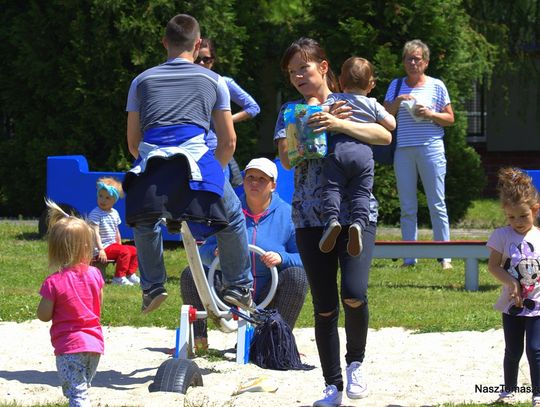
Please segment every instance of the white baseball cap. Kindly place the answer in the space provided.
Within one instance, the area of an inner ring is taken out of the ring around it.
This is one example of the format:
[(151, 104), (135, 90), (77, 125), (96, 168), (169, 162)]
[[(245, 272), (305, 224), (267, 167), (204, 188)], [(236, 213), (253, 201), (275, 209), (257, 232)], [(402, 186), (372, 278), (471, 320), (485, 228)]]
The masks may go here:
[(249, 169), (256, 169), (261, 171), (273, 179), (274, 182), (277, 181), (278, 173), (277, 167), (274, 162), (266, 158), (257, 158), (251, 160), (246, 166), (244, 171), (247, 171)]

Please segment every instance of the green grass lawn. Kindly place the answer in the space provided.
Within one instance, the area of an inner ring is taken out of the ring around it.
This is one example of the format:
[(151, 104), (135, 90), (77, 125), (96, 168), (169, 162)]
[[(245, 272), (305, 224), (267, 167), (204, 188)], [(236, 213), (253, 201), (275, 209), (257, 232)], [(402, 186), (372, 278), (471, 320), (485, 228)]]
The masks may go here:
[[(499, 291), (499, 286), (487, 271), (486, 262), (480, 262), (480, 289), (476, 292), (464, 291), (464, 263), (458, 259), (454, 259), (454, 270), (443, 272), (435, 260), (421, 259), (415, 268), (399, 269), (400, 261), (384, 260), (374, 260), (370, 278), (369, 296), (371, 317), (369, 326), (376, 328), (399, 326), (424, 332), (468, 330), (483, 330), (500, 327), (499, 314), (491, 309)], [(35, 318), (35, 311), (39, 298), (38, 291), (42, 282), (47, 275), (46, 242), (38, 237), (36, 224), (29, 222), (15, 222), (1, 221), (0, 226), (0, 320), (19, 322)], [(181, 244), (168, 242), (165, 249), (165, 258), (168, 275), (167, 289), (170, 295), (158, 312), (143, 316), (140, 311), (141, 299), (139, 287), (131, 287), (106, 285), (102, 321), (104, 325), (117, 326), (160, 326), (172, 329), (178, 326), (179, 311), (181, 304), (179, 292), (179, 276), (187, 264), (185, 253)], [(479, 213), (489, 213), (497, 204), (493, 201), (483, 201), (473, 207), (473, 214), (469, 223), (471, 228), (480, 229), (486, 220), (481, 219)], [(312, 315), (311, 298), (307, 298), (297, 325), (301, 327), (312, 326)], [(378, 239), (400, 239), (395, 230), (380, 227)], [(485, 232), (471, 238), (485, 238), (489, 234)], [(430, 233), (424, 232), (419, 238), (429, 239)], [(112, 265), (107, 271), (107, 278), (112, 278)]]

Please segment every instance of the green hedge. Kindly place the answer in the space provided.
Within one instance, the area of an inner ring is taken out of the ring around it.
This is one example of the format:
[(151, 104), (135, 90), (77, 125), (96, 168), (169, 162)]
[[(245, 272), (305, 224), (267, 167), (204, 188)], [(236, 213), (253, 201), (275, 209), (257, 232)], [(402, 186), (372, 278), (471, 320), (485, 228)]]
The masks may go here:
[[(131, 158), (128, 153), (125, 138), (126, 119), (125, 104), (130, 81), (140, 72), (163, 61), (165, 54), (160, 42), (164, 26), (170, 17), (182, 11), (199, 18), (204, 35), (216, 39), (219, 55), (218, 71), (231, 75), (259, 101), (263, 112), (254, 120), (237, 126), (239, 136), (237, 158), (241, 164), (257, 154), (273, 155), (272, 133), (279, 102), (298, 97), (278, 68), (280, 55), (289, 43), (300, 36), (312, 35), (323, 43), (337, 73), (342, 60), (351, 55), (360, 55), (374, 61), (379, 80), (373, 95), (381, 101), (391, 78), (402, 74), (400, 60), (401, 48), (406, 40), (420, 38), (428, 42), (433, 52), (428, 74), (444, 79), (457, 111), (458, 124), (446, 132), (448, 158), (447, 194), (451, 220), (459, 221), (472, 200), (480, 195), (484, 177), (478, 156), (465, 142), (465, 119), (459, 111), (474, 81), (491, 71), (494, 59), (491, 45), (473, 29), (460, 0), (400, 0), (393, 2), (351, 0), (339, 3), (298, 0), (263, 0), (246, 3), (233, 0), (178, 1), (164, 0), (100, 0), (46, 1), (29, 0), (25, 2), (3, 2), (0, 17), (0, 57), (3, 61), (0, 79), (0, 114), (4, 124), (0, 133), (2, 160), (0, 164), (0, 215), (5, 216), (36, 216), (42, 211), (46, 177), (46, 157), (50, 155), (81, 154), (87, 157), (91, 170), (118, 171), (128, 169)], [(395, 225), (400, 219), (392, 170), (378, 168), (375, 191), (380, 200), (382, 221)], [(426, 222), (425, 210), (421, 207), (421, 221)]]

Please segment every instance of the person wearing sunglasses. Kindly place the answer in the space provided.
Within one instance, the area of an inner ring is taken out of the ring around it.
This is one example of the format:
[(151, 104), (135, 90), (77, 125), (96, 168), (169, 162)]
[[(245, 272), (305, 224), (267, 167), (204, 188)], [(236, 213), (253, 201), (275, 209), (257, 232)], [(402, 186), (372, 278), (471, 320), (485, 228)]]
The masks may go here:
[[(260, 108), (254, 98), (235, 82), (232, 78), (222, 75), (229, 90), (231, 100), (242, 109), (232, 115), (233, 123), (237, 123), (251, 119), (260, 113)], [(216, 53), (213, 41), (207, 38), (202, 38), (198, 56), (194, 62), (208, 69), (212, 70), (216, 60)], [(233, 187), (236, 187), (243, 184), (243, 179), (238, 166), (233, 157), (225, 170), (225, 177), (229, 179)], [(206, 143), (211, 150), (215, 150), (218, 141), (212, 124), (206, 138)]]

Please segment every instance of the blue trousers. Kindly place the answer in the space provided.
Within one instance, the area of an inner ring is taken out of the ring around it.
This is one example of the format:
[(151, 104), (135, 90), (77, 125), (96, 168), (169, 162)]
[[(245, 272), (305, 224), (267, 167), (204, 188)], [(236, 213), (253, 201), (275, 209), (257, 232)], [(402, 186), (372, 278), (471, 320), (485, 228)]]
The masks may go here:
[(332, 140), (333, 144), (331, 153), (323, 160), (323, 185), (321, 197), (322, 201), (322, 213), (325, 224), (338, 219), (342, 200), (346, 196), (350, 204), (351, 218), (351, 223), (358, 223), (364, 230), (369, 222), (369, 206), (374, 177), (374, 161), (371, 147), (352, 138), (344, 135), (335, 135)]
[(63, 393), (69, 400), (69, 407), (90, 407), (91, 403), (88, 394), (88, 390), (95, 375), (101, 355), (97, 353), (85, 352), (80, 353), (66, 354), (56, 356), (56, 364), (58, 373), (61, 383)]
[(504, 370), (504, 382), (506, 391), (510, 391), (517, 386), (519, 363), (522, 356), (525, 344), (527, 358), (529, 364), (531, 384), (533, 389), (533, 396), (540, 396), (540, 317), (535, 317), (513, 316), (503, 313), (502, 318), (505, 341), (505, 350), (503, 366)]

